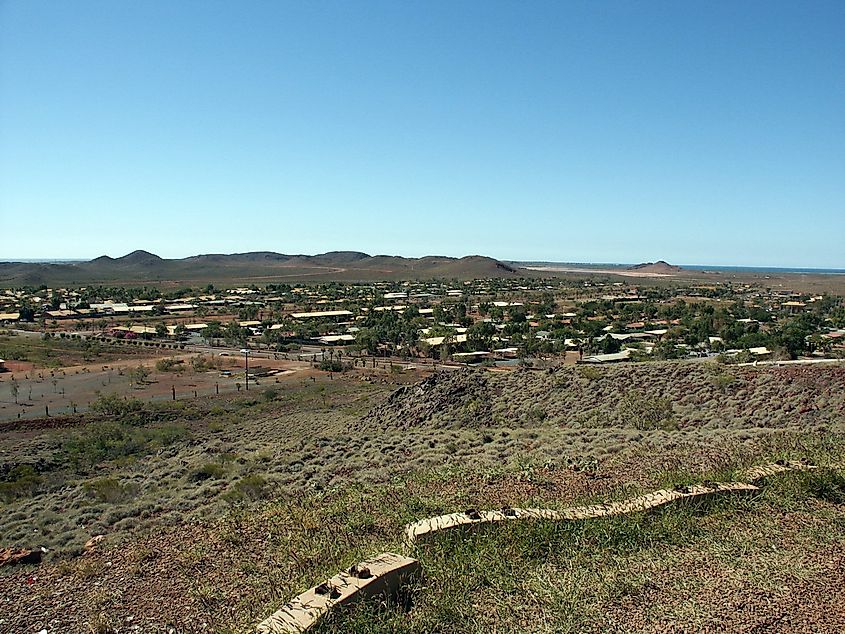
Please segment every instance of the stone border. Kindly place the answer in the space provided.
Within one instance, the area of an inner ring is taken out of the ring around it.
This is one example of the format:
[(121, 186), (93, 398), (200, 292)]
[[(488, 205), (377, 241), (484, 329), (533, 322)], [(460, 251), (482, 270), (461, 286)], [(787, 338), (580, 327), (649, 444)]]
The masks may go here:
[(496, 511), (479, 511), (471, 509), (461, 513), (455, 513), (429, 518), (405, 526), (405, 538), (408, 545), (413, 546), (419, 540), (452, 528), (519, 520), (538, 519), (557, 521), (575, 521), (595, 518), (616, 516), (645, 511), (675, 502), (707, 498), (724, 494), (747, 494), (759, 491), (758, 487), (747, 483), (731, 482), (706, 485), (685, 486), (672, 489), (664, 489), (621, 501), (595, 505), (568, 508), (561, 510), (526, 508), (508, 508)]
[[(507, 508), (499, 510), (479, 511), (475, 509), (428, 518), (406, 525), (404, 529), (406, 545), (411, 549), (420, 540), (453, 528), (520, 520), (577, 521), (588, 519), (623, 515), (645, 511), (673, 503), (707, 499), (722, 495), (745, 495), (760, 491), (759, 487), (751, 484), (781, 473), (816, 470), (816, 466), (803, 461), (779, 461), (774, 463), (752, 467), (741, 473), (743, 482), (712, 482), (660, 490), (616, 502), (567, 508), (560, 510), (536, 508)], [(393, 553), (383, 553), (373, 558), (359, 563), (299, 595), (256, 627), (255, 634), (288, 634), (306, 632), (333, 608), (376, 596), (386, 596), (394, 594), (420, 572), (419, 560)]]
[(286, 634), (304, 632), (314, 626), (327, 612), (339, 606), (352, 604), (363, 599), (384, 595), (393, 595), (420, 572), (419, 562), (415, 559), (388, 552), (354, 565), (346, 571), (341, 572), (325, 582), (299, 595), (257, 626), (254, 631), (258, 634)]
[(645, 511), (672, 503), (706, 498), (726, 494), (748, 494), (760, 490), (757, 486), (750, 484), (780, 473), (795, 471), (808, 471), (817, 468), (805, 462), (779, 462), (753, 467), (742, 472), (743, 482), (712, 483), (690, 486), (680, 486), (673, 489), (663, 489), (625, 500), (602, 504), (567, 508), (562, 510), (509, 508), (496, 511), (479, 511), (472, 509), (459, 513), (453, 513), (419, 520), (405, 527), (405, 541), (412, 548), (418, 540), (448, 529), (517, 520), (532, 519), (542, 519), (556, 521), (574, 521), (594, 518), (615, 516)]

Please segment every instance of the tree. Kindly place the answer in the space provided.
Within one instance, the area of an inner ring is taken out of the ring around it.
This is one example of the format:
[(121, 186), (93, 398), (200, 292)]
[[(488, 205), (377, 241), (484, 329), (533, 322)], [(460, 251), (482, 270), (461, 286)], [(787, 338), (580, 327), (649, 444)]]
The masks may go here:
[(223, 336), (229, 344), (245, 345), (248, 338), (248, 331), (244, 328), (240, 326), (238, 322), (233, 321), (228, 324), (223, 332)]
[(618, 353), (621, 349), (621, 341), (613, 337), (608, 334), (602, 341), (600, 346), (600, 350), (605, 354), (609, 354)]
[(144, 383), (149, 375), (149, 370), (145, 367), (140, 365), (130, 371), (129, 376), (132, 381), (136, 383)]
[(219, 321), (209, 321), (206, 328), (202, 330), (203, 336), (210, 345), (213, 345), (214, 340), (223, 336), (223, 329)]
[(19, 312), (19, 317), (21, 321), (31, 322), (34, 321), (35, 313), (34, 309), (27, 303), (21, 305)]
[(356, 346), (361, 350), (367, 350), (369, 354), (373, 354), (377, 351), (379, 340), (377, 333), (373, 330), (369, 328), (361, 328), (356, 335)]

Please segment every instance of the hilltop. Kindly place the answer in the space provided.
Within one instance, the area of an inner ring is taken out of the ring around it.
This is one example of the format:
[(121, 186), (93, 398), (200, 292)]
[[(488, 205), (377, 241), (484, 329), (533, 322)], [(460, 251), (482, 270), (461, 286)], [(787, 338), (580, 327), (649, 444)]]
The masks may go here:
[(517, 268), (486, 256), (472, 255), (459, 258), (440, 256), (413, 258), (391, 255), (372, 255), (354, 251), (337, 251), (314, 255), (291, 255), (267, 251), (230, 254), (202, 254), (179, 259), (165, 259), (144, 250), (138, 250), (119, 258), (102, 256), (86, 262), (59, 264), (0, 262), (0, 285), (11, 286), (33, 285), (116, 284), (169, 284), (230, 281), (239, 283), (285, 281), (319, 281), (336, 280), (355, 281), (401, 279), (516, 277), (520, 274)]
[(642, 263), (628, 267), (626, 270), (631, 271), (636, 271), (648, 273), (652, 273), (669, 274), (679, 272), (683, 270), (680, 266), (672, 265), (663, 260), (659, 260), (655, 262)]
[(820, 467), (818, 473), (771, 480), (757, 495), (587, 522), (531, 522), (444, 536), (412, 551), (424, 565), (425, 579), (409, 588), (408, 612), (394, 604), (358, 608), (324, 624), (320, 632), (749, 631), (770, 631), (766, 624), (787, 617), (794, 631), (842, 631), (845, 617), (839, 597), (844, 575), (845, 477), (837, 463), (842, 457), (845, 369), (840, 365), (780, 368), (668, 362), (622, 367), (585, 367), (507, 372), (353, 370), (334, 377), (295, 361), (278, 383), (265, 383), (254, 392), (154, 404), (105, 398), (93, 413), (0, 428), (6, 453), (0, 468), (1, 547), (47, 547), (41, 565), (12, 567), (0, 574), (0, 593), (9, 600), (0, 624), (12, 631), (124, 631), (127, 622), (145, 631), (190, 631), (201, 619), (210, 631), (245, 631), (303, 590), (375, 552), (400, 552), (402, 526), (421, 518), (469, 509), (560, 508), (620, 499), (659, 488), (736, 479), (742, 468), (775, 460), (807, 458)]

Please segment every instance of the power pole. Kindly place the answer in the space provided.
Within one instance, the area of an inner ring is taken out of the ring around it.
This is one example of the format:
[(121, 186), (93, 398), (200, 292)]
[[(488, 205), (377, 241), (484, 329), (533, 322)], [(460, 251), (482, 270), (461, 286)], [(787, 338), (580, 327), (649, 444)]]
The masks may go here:
[(249, 386), (249, 378), (248, 374), (249, 370), (248, 361), (250, 351), (247, 347), (241, 350), (245, 357), (245, 388), (248, 392)]

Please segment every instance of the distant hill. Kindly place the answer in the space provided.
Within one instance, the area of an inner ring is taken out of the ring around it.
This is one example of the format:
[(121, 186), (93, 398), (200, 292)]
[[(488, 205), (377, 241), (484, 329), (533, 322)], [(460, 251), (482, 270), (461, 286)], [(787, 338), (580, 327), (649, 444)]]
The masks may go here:
[(489, 257), (475, 255), (458, 258), (439, 256), (416, 258), (386, 255), (371, 256), (365, 253), (352, 251), (338, 251), (315, 255), (290, 255), (272, 252), (253, 252), (233, 254), (202, 254), (179, 259), (165, 259), (147, 251), (138, 250), (119, 258), (102, 256), (86, 262), (59, 264), (0, 262), (0, 282), (1, 286), (112, 284), (118, 285), (143, 284), (173, 285), (191, 283), (256, 283), (341, 280), (352, 281), (403, 279), (517, 277), (522, 274), (517, 268)]
[(626, 270), (633, 271), (638, 271), (646, 273), (663, 273), (668, 274), (683, 271), (681, 267), (669, 264), (662, 260), (651, 263), (642, 263), (628, 267)]

